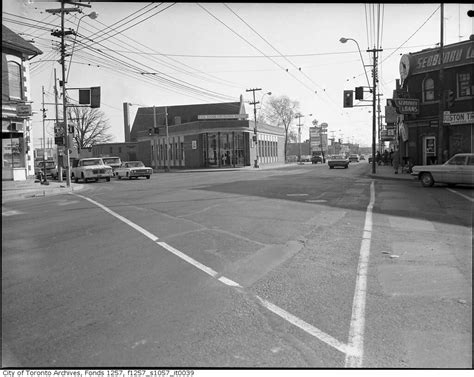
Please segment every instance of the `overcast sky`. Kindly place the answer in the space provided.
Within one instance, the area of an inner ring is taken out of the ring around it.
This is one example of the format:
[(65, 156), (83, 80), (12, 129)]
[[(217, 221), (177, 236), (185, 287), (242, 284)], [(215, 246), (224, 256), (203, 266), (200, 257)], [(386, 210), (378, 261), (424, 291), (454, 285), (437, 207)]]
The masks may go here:
[[(378, 5), (359, 3), (211, 3), (84, 2), (92, 7), (83, 7), (83, 14), (73, 13), (66, 16), (66, 27), (76, 30), (80, 19), (78, 33), (67, 84), (71, 88), (100, 86), (102, 93), (101, 109), (109, 120), (115, 142), (124, 142), (122, 102), (133, 103), (131, 123), (138, 106), (157, 106), (238, 101), (241, 94), (248, 103), (253, 100), (249, 88), (261, 88), (256, 97), (258, 102), (265, 92), (271, 91), (273, 96), (285, 95), (299, 102), (303, 117), (302, 140), (307, 139), (312, 118), (329, 124), (329, 134), (366, 146), (371, 145), (372, 120), (371, 107), (342, 108), (343, 91), (368, 84), (357, 46), (352, 40), (344, 44), (339, 42), (340, 37), (352, 38), (358, 41), (365, 64), (373, 64), (367, 49), (381, 48), (379, 78), (383, 111), (386, 99), (391, 97), (399, 71), (398, 67), (401, 54), (436, 46), (440, 39), (440, 3), (400, 4), (389, 3)], [(47, 13), (46, 9), (60, 8), (58, 2), (3, 0), (2, 22), (43, 51), (43, 55), (32, 60), (31, 79), (34, 111), (41, 110), (41, 86), (45, 86), (46, 102), (54, 102), (54, 68), (60, 78), (59, 52), (56, 46), (60, 39), (51, 36), (51, 30), (60, 27), (60, 16)], [(473, 29), (472, 19), (466, 15), (472, 4), (444, 4), (445, 26), (445, 44), (467, 40)], [(35, 146), (42, 135), (42, 118), (36, 114), (33, 119)], [(99, 15), (95, 20), (82, 16), (95, 11)], [(53, 137), (53, 124), (49, 121), (47, 134)], [(48, 106), (48, 117), (54, 117), (54, 106)], [(252, 118), (253, 108), (246, 104), (247, 111)], [(371, 83), (370, 66), (366, 72)]]

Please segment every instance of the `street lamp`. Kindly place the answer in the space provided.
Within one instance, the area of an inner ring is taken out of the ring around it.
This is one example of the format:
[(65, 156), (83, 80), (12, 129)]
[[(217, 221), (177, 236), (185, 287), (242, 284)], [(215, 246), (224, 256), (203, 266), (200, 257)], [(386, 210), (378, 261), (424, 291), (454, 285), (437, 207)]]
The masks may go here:
[(67, 71), (66, 83), (68, 80), (70, 69), (71, 64), (74, 51), (78, 32), (80, 23), (84, 17), (88, 17), (92, 19), (96, 19), (98, 17), (98, 13), (94, 12), (92, 12), (83, 16), (79, 18), (76, 28), (76, 30), (71, 52), (70, 59)]
[(372, 173), (375, 174), (376, 172), (375, 156), (376, 142), (376, 98), (377, 68), (377, 52), (383, 49), (375, 49), (367, 50), (367, 52), (373, 52), (373, 84), (371, 88), (365, 67), (360, 48), (358, 43), (355, 39), (342, 37), (339, 41), (342, 43), (346, 43), (349, 39), (355, 42), (358, 48), (362, 63), (364, 68), (364, 72), (366, 76), (369, 87), (372, 91), (373, 98), (372, 109)]
[[(299, 150), (299, 154), (298, 159), (299, 163), (303, 163), (301, 161), (301, 125), (300, 121), (301, 117), (302, 117), (306, 116), (301, 114), (301, 113), (299, 113), (294, 117), (297, 118), (298, 118), (298, 124), (299, 122), (298, 129), (298, 138)], [(308, 116), (312, 116), (312, 114), (308, 114)]]

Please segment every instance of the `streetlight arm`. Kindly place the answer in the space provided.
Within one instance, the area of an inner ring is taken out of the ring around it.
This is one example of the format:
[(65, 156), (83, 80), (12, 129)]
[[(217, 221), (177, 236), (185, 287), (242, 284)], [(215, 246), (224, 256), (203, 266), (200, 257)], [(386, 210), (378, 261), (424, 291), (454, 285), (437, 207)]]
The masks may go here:
[(368, 84), (369, 88), (371, 87), (370, 83), (365, 66), (365, 64), (363, 58), (358, 42), (354, 39), (350, 38), (345, 38), (343, 37), (339, 39), (341, 43), (345, 43), (349, 40), (354, 41), (356, 44), (358, 48), (359, 53), (363, 67), (364, 71)]

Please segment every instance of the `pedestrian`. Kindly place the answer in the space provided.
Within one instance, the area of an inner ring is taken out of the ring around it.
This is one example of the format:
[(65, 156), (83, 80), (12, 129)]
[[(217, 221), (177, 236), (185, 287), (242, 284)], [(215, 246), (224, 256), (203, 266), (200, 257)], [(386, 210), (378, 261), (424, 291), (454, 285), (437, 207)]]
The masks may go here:
[(376, 156), (376, 161), (377, 165), (380, 165), (381, 163), (382, 158), (381, 155), (380, 151), (377, 151)]
[(393, 154), (394, 152), (392, 148), (390, 151), (389, 157), (390, 159), (390, 165), (393, 166)]
[(389, 157), (389, 153), (387, 149), (386, 148), (383, 154), (383, 162), (384, 166), (388, 165)]
[(396, 147), (394, 152), (393, 155), (393, 163), (394, 173), (397, 174), (398, 174), (398, 171), (400, 163), (400, 156), (398, 148)]

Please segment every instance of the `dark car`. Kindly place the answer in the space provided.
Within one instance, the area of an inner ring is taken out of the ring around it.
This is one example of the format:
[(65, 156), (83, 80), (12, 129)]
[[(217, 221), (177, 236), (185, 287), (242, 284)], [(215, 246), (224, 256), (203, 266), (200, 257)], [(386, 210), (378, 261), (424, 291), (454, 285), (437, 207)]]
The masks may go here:
[(322, 156), (318, 155), (313, 155), (311, 158), (312, 165), (313, 164), (322, 163), (323, 161)]
[(328, 160), (328, 165), (330, 169), (332, 169), (336, 167), (342, 167), (347, 169), (349, 165), (349, 159), (344, 156), (340, 155), (333, 155), (335, 156), (330, 156)]

